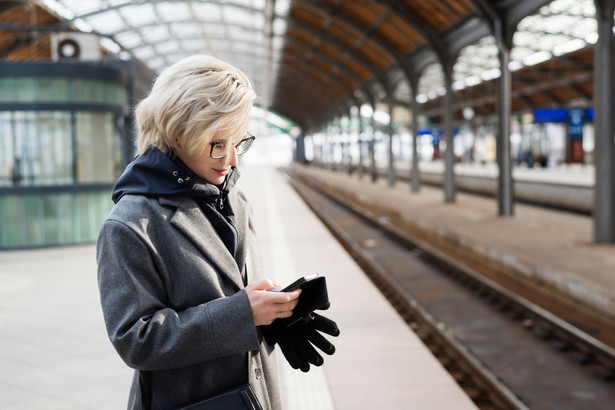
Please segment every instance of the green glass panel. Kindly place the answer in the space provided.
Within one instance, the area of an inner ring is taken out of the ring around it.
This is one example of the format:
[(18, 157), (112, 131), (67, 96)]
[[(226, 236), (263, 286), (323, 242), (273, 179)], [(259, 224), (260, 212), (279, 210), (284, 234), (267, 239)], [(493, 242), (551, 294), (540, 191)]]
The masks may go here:
[(10, 102), (15, 101), (16, 97), (16, 80), (12, 78), (0, 78), (0, 102)]
[(60, 221), (60, 229), (61, 235), (59, 243), (63, 244), (76, 242), (75, 228), (75, 224), (74, 217), (72, 195), (67, 194), (63, 194), (59, 196), (59, 201), (61, 205), (60, 212), (58, 213)]
[(39, 245), (42, 243), (41, 202), (39, 198), (34, 196), (26, 196), (22, 198), (22, 203), (24, 215), (25, 229), (25, 234), (26, 238), (25, 245)]
[(43, 234), (46, 244), (57, 244), (59, 241), (59, 223), (58, 214), (59, 210), (58, 203), (58, 195), (46, 195), (42, 198), (44, 210), (43, 212), (44, 224), (44, 232)]
[(89, 227), (88, 218), (90, 211), (89, 207), (88, 194), (80, 194), (75, 196), (75, 200), (77, 208), (78, 223), (77, 223), (79, 230), (78, 235), (78, 239), (80, 241), (89, 239)]
[(49, 102), (54, 100), (53, 87), (53, 80), (50, 78), (38, 78), (37, 91), (37, 102)]
[(18, 78), (16, 82), (17, 86), (16, 101), (19, 102), (36, 102), (36, 83), (35, 79), (31, 78)]
[(57, 78), (54, 82), (54, 92), (55, 100), (59, 102), (67, 102), (73, 100), (73, 93), (72, 80), (70, 83), (68, 79)]

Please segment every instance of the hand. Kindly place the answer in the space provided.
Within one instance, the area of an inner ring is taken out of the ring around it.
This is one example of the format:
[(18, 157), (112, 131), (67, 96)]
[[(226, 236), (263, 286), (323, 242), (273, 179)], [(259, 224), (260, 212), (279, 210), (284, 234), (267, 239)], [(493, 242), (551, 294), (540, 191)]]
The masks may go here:
[(325, 317), (312, 312), (310, 315), (304, 318), (287, 326), (281, 321), (276, 321), (272, 325), (260, 327), (263, 333), (267, 342), (271, 345), (277, 343), (286, 359), (294, 369), (300, 369), (304, 372), (308, 372), (310, 368), (310, 364), (317, 366), (321, 366), (324, 362), (322, 356), (312, 347), (315, 346), (326, 354), (331, 355), (335, 352), (335, 346), (318, 332), (322, 332), (332, 336), (338, 336), (340, 332), (336, 323)]
[(301, 291), (300, 289), (290, 292), (269, 292), (266, 290), (276, 288), (277, 284), (269, 280), (264, 280), (252, 283), (245, 287), (253, 314), (255, 325), (258, 326), (271, 324), (276, 318), (286, 318), (292, 316), (292, 311), (297, 305)]

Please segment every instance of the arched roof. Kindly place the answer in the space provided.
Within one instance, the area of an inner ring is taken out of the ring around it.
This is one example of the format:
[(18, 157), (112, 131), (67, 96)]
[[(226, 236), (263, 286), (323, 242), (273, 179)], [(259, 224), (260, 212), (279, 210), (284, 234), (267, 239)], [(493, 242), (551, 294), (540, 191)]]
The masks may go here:
[[(463, 106), (472, 106), (479, 115), (492, 115), (495, 111), (495, 83), (497, 76), (497, 42), (513, 45), (513, 111), (547, 105), (562, 105), (581, 100), (590, 101), (593, 94), (593, 52), (591, 34), (596, 32), (592, 0), (239, 0), (216, 1), (212, 0), (171, 1), (162, 0), (46, 0), (34, 2), (7, 1), (0, 4), (0, 54), (5, 60), (49, 59), (49, 32), (65, 30), (91, 31), (105, 37), (108, 50), (124, 58), (130, 54), (155, 72), (190, 54), (210, 53), (239, 67), (254, 79), (261, 105), (286, 116), (306, 129), (316, 129), (351, 105), (379, 97), (382, 89), (393, 88), (411, 78), (418, 82), (416, 89), (401, 87), (394, 97), (403, 104), (417, 97), (422, 102), (422, 112), (438, 122), (441, 109), (442, 68), (452, 70), (456, 93), (456, 117)], [(504, 38), (494, 39), (492, 28), (495, 20), (504, 26)]]

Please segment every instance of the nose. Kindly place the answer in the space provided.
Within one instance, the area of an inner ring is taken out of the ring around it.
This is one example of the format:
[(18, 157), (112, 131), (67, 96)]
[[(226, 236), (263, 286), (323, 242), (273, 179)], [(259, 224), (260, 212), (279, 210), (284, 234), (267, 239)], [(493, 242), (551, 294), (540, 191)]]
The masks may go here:
[(230, 166), (236, 166), (238, 165), (238, 161), (237, 148), (235, 147), (233, 147), (229, 155), (230, 160), (229, 163)]

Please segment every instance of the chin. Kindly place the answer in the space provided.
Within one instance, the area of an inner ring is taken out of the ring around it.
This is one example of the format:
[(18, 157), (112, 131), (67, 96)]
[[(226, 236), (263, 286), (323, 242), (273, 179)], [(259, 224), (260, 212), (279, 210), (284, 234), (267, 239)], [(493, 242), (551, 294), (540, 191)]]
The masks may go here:
[(215, 185), (219, 185), (223, 183), (225, 179), (225, 177), (217, 175), (213, 176), (205, 179), (209, 182)]

